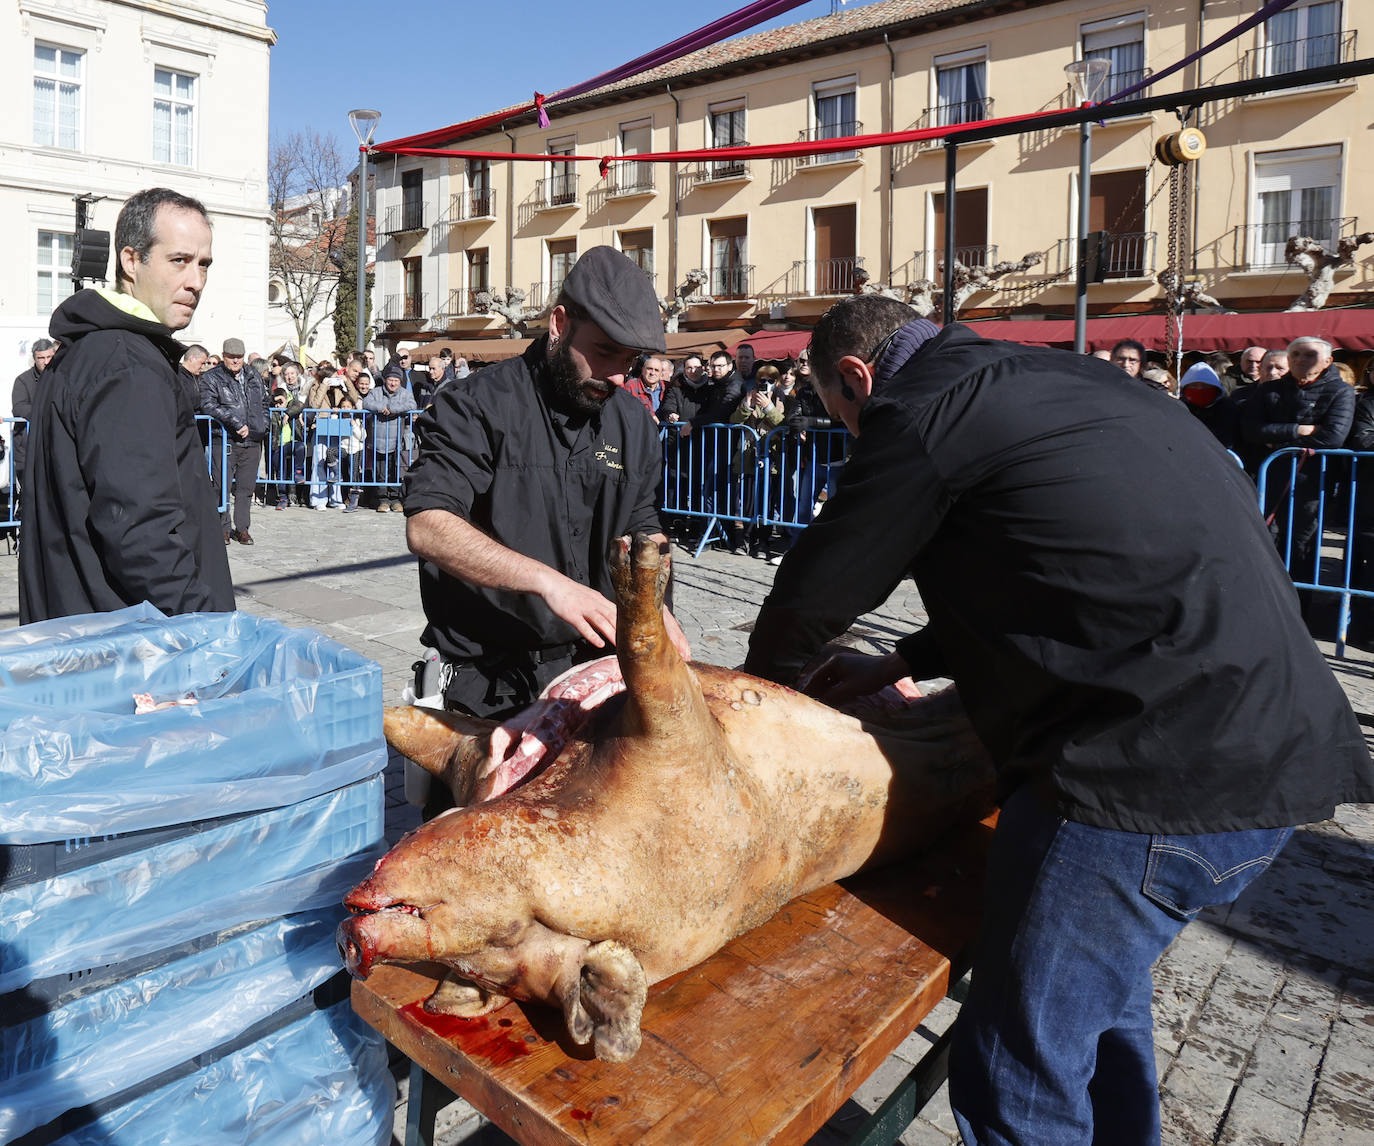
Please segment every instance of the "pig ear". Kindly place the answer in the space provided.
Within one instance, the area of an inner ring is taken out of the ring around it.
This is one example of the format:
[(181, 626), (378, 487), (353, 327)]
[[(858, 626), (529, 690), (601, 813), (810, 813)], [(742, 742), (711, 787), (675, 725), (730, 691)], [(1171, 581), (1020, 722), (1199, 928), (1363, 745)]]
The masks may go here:
[[(589, 946), (583, 957), (577, 1010), (582, 1017), (583, 1030), (590, 1025), (596, 1057), (605, 1062), (625, 1062), (634, 1056), (641, 1043), (640, 1021), (647, 994), (647, 980), (641, 964), (629, 948), (613, 940), (607, 940)], [(571, 1016), (568, 1028), (578, 1037)], [(578, 1041), (584, 1043), (588, 1040), (584, 1034)]]
[(468, 803), (479, 765), (486, 759), (492, 730), (497, 726), (494, 722), (455, 713), (439, 711), (418, 706), (392, 706), (384, 709), (384, 734), (390, 745), (424, 769), (448, 784), (459, 807)]

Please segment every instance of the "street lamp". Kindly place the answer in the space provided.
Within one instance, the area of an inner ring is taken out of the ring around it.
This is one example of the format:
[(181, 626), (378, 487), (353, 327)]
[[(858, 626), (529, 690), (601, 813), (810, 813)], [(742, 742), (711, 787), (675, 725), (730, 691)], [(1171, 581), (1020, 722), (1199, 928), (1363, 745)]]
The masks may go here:
[(353, 109), (348, 114), (350, 124), (359, 143), (359, 173), (358, 182), (359, 230), (356, 275), (356, 334), (355, 349), (365, 350), (366, 273), (367, 195), (367, 159), (372, 138), (381, 116), (381, 112), (371, 109)]
[[(1080, 140), (1078, 234), (1078, 252), (1075, 309), (1075, 351), (1082, 355), (1086, 350), (1087, 283), (1088, 270), (1087, 261), (1090, 200), (1090, 175), (1092, 123), (1086, 119), (1081, 126)], [(1075, 60), (1064, 68), (1079, 106), (1087, 107), (1094, 102), (1111, 69), (1111, 61), (1101, 58)]]

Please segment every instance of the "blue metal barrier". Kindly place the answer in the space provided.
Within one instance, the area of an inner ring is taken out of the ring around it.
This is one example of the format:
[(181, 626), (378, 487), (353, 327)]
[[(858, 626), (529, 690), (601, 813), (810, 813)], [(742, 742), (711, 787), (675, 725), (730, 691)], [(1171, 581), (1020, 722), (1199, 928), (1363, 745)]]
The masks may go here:
[[(1315, 450), (1289, 448), (1275, 451), (1260, 466), (1257, 476), (1259, 502), (1285, 567), (1298, 590), (1339, 596), (1336, 655), (1344, 655), (1353, 598), (1374, 599), (1374, 492), (1366, 496), (1362, 507), (1358, 490), (1361, 477), (1374, 486), (1374, 465), (1360, 465), (1374, 460), (1374, 454), (1341, 449)], [(1335, 560), (1322, 561), (1322, 549), (1328, 540), (1340, 541), (1340, 550)]]
[(0, 505), (0, 511), (4, 516), (0, 523), (0, 529), (9, 530), (17, 529), (19, 522), (19, 491), (17, 445), (27, 432), (27, 419), (7, 417), (0, 420), (5, 448), (4, 462), (0, 464), (0, 474), (3, 478), (5, 499)]
[(227, 432), (223, 425), (209, 415), (196, 415), (197, 429), (204, 445), (205, 461), (212, 488), (216, 492), (217, 510), (221, 514), (227, 512), (229, 499), (229, 484), (226, 465), (228, 445)]
[(289, 420), (281, 410), (273, 410), (269, 438), (264, 444), (261, 480), (279, 503), (290, 498), (297, 486), (305, 492), (312, 507), (340, 506), (351, 492), (373, 487), (390, 493), (389, 500), (400, 501), (403, 479), (414, 456), (414, 424), (422, 411), (414, 410), (393, 417), (362, 409), (306, 408)]

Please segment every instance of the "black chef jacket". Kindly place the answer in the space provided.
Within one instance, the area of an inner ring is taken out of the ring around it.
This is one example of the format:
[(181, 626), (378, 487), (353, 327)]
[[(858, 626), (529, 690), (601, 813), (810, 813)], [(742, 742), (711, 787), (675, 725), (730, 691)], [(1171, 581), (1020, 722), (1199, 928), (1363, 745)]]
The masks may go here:
[(757, 619), (745, 670), (787, 683), (822, 644), (887, 597), (905, 572), (912, 572), (929, 616), (929, 625), (896, 646), (918, 677), (953, 676), (975, 729), (998, 763), (1003, 792), (1031, 782), (1070, 820), (1134, 832), (1197, 833), (1299, 824), (1328, 817), (1337, 802), (1374, 800), (1374, 771), (1351, 707), (1301, 622), (1295, 594), (1257, 509), (1254, 487), (1212, 436), (1175, 401), (1094, 358), (985, 340), (955, 323), (919, 348), (867, 401), (838, 491), (787, 557)]
[[(443, 387), (417, 422), (418, 457), (406, 476), (404, 502), (408, 516), (429, 509), (446, 510), (465, 519), (502, 544), (614, 599), (607, 561), (610, 543), (622, 534), (661, 532), (657, 510), (663, 458), (653, 424), (636, 398), (617, 388), (598, 415), (566, 415), (546, 400), (545, 339), (539, 339), (520, 357), (483, 369)], [(450, 661), (565, 646), (581, 639), (576, 629), (555, 615), (537, 595), (474, 586), (453, 578), (428, 561), (420, 564), (421, 597), (428, 623), (422, 639)]]

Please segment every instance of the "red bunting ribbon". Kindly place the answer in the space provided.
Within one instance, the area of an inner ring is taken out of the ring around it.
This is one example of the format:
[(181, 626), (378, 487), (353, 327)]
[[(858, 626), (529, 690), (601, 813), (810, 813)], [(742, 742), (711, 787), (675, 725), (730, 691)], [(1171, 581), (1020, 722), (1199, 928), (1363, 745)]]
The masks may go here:
[(539, 127), (546, 128), (550, 126), (550, 122), (547, 114), (545, 110), (545, 96), (541, 93), (536, 91), (534, 94), (534, 106), (537, 112)]

